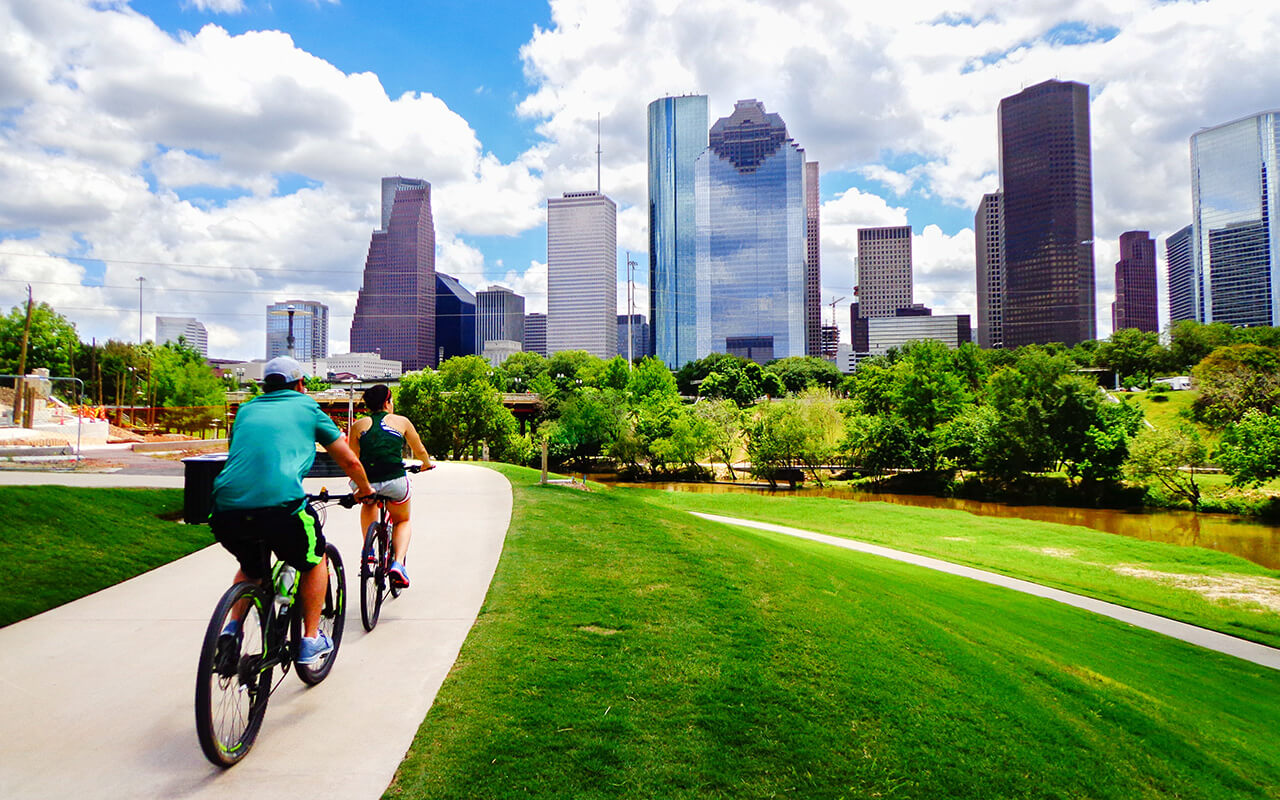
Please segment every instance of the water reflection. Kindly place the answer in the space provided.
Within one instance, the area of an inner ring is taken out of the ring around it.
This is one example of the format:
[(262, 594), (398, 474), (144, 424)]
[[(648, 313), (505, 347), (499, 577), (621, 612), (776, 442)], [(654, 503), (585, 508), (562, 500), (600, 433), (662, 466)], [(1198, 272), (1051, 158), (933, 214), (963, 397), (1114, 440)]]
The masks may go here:
[(905, 505), (966, 511), (977, 515), (1026, 519), (1082, 526), (1105, 532), (1141, 539), (1208, 548), (1230, 553), (1271, 569), (1280, 569), (1280, 527), (1266, 524), (1250, 518), (1220, 514), (1199, 514), (1188, 511), (1164, 510), (1133, 512), (1110, 509), (1095, 509), (1052, 506), (1020, 505), (920, 495), (874, 493), (841, 487), (806, 487), (792, 491), (771, 492), (766, 488), (748, 485), (663, 482), (648, 483), (618, 483), (614, 485), (664, 490), (709, 493), (770, 493), (801, 497), (829, 497), (864, 502), (882, 502)]

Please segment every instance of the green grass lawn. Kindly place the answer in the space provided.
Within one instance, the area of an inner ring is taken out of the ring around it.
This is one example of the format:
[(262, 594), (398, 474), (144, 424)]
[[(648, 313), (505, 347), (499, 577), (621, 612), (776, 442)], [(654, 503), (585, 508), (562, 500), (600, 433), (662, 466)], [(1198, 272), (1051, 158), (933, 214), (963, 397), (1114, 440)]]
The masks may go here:
[(499, 466), (514, 482), (516, 505), (501, 561), (479, 618), (386, 795), (390, 797), (735, 798), (1273, 798), (1280, 797), (1280, 755), (1274, 726), (1280, 715), (1280, 673), (1041, 599), (859, 553), (705, 522), (673, 508), (656, 493), (540, 487), (533, 470)]
[(183, 500), (182, 490), (78, 488), (51, 486), (0, 487), (0, 505), (12, 517), (0, 530), (0, 561), (10, 566), (6, 580), (0, 582), (0, 626), (6, 625), (110, 586), (213, 543), (208, 526), (188, 526), (160, 518), (180, 516)]
[(743, 494), (705, 494), (634, 490), (655, 503), (674, 509), (705, 512), (765, 521), (878, 544), (989, 570), (1113, 602), (1275, 646), (1280, 646), (1280, 614), (1277, 609), (1238, 598), (1209, 599), (1214, 590), (1230, 587), (1269, 603), (1280, 603), (1280, 574), (1238, 557), (1213, 550), (1140, 540), (1072, 525), (979, 516), (957, 511), (827, 498), (801, 498)]

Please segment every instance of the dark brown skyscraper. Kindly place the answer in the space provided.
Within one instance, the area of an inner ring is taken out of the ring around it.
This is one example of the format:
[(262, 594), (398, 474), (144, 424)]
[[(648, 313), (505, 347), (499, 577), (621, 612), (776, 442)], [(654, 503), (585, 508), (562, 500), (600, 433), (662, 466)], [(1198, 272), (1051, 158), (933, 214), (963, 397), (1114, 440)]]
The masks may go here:
[(435, 245), (429, 183), (422, 179), (383, 178), (383, 229), (373, 232), (365, 266), (363, 285), (358, 296), (351, 328), (351, 352), (379, 352), (382, 358), (400, 361), (405, 372), (436, 366), (435, 303)]
[(1116, 298), (1112, 307), (1113, 331), (1132, 327), (1145, 332), (1158, 332), (1158, 324), (1155, 243), (1147, 231), (1128, 231), (1120, 236), (1120, 260), (1116, 264), (1115, 283)]
[(1096, 327), (1090, 134), (1088, 86), (1079, 83), (1050, 80), (1003, 99), (999, 106), (1000, 175), (1003, 210), (1005, 275), (1004, 346), (1013, 347), (1036, 343), (1059, 342), (1071, 345), (1096, 337)]

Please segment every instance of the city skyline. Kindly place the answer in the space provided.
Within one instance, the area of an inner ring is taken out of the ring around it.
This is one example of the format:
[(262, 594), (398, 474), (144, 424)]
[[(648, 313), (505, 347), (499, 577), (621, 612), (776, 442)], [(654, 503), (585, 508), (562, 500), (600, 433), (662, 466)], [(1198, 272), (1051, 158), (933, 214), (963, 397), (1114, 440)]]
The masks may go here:
[[(531, 311), (545, 306), (545, 198), (595, 184), (596, 117), (601, 118), (602, 188), (619, 203), (618, 248), (646, 254), (645, 112), (652, 98), (697, 92), (719, 109), (742, 97), (761, 97), (821, 165), (823, 302), (851, 294), (856, 228), (912, 224), (917, 299), (942, 312), (974, 313), (973, 205), (996, 186), (992, 109), (999, 99), (1055, 76), (1091, 85), (1098, 335), (1107, 335), (1119, 233), (1142, 228), (1161, 241), (1190, 221), (1189, 137), (1196, 131), (1279, 106), (1273, 86), (1238, 76), (1267, 75), (1280, 13), (1273, 4), (1227, 0), (1050, 7), (999, 0), (984, 5), (920, 3), (907, 8), (825, 9), (821, 26), (799, 12), (755, 1), (637, 14), (625, 7), (502, 2), (481, 20), (454, 8), (384, 20), (366, 4), (222, 2), (100, 4), (55, 0), (33, 6), (0, 0), (0, 19), (17, 49), (0, 48), (9, 117), (0, 134), (7, 165), (0, 186), (0, 304), (15, 305), (29, 279), (39, 298), (66, 309), (85, 337), (135, 339), (138, 326), (138, 277), (144, 277), (143, 328), (151, 331), (156, 313), (192, 315), (206, 322), (214, 355), (253, 357), (263, 341), (250, 311), (287, 297), (310, 296), (331, 306), (334, 350), (348, 328), (369, 230), (380, 225), (376, 177), (399, 172), (432, 181), (440, 266), (470, 290), (500, 281), (529, 298)], [(660, 63), (600, 60), (601, 52), (644, 52), (678, 32), (683, 45)], [(426, 50), (419, 65), (393, 57), (398, 43)], [(637, 313), (648, 313), (647, 273), (641, 269)], [(713, 30), (706, 22), (727, 12), (738, 24)]]

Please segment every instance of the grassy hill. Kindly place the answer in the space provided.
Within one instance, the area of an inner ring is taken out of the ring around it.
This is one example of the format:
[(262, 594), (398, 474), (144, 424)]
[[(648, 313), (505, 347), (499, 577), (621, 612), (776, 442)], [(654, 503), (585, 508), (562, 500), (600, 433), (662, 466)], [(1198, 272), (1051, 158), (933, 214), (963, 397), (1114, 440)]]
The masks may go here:
[(1198, 798), (1280, 797), (1280, 754), (1275, 747), (1274, 721), (1280, 717), (1280, 674), (1040, 599), (858, 553), (698, 520), (643, 493), (538, 486), (532, 470), (500, 466), (516, 487), (515, 513), (497, 573), (479, 618), (386, 797), (595, 797)]

